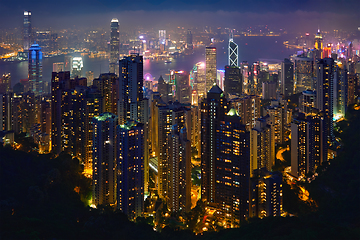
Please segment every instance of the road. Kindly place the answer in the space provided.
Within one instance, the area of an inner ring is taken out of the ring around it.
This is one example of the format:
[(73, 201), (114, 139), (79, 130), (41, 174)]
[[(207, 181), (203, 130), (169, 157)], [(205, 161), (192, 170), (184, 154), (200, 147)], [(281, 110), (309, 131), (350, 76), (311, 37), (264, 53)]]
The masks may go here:
[(195, 207), (197, 202), (200, 197), (200, 187), (198, 186), (192, 186), (191, 189), (191, 201), (192, 205), (191, 208), (194, 208)]
[(281, 149), (277, 152), (276, 157), (276, 158), (280, 160), (281, 161), (285, 161), (285, 160), (282, 155), (284, 152), (290, 150), (289, 147)]

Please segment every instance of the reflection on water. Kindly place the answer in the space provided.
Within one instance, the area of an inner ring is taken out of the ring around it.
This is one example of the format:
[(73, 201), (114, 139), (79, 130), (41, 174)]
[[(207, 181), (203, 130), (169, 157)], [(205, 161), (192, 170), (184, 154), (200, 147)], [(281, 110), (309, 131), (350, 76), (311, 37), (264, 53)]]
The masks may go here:
[[(251, 63), (260, 59), (278, 59), (279, 61), (287, 57), (294, 52), (292, 50), (288, 49), (282, 44), (285, 39), (286, 41), (287, 36), (281, 36), (279, 37), (243, 37), (235, 38), (234, 41), (239, 45), (239, 62), (246, 61)], [(171, 63), (167, 63), (163, 60), (152, 60), (148, 59), (144, 60), (144, 74), (150, 75), (157, 80), (161, 74), (166, 79), (170, 69), (179, 70), (190, 71), (196, 62), (205, 61), (205, 47), (203, 46), (196, 49), (193, 55), (184, 55), (174, 58)], [(21, 79), (28, 78), (28, 66), (27, 62), (0, 62), (0, 74), (7, 72), (10, 72), (12, 76), (12, 86), (16, 84)], [(87, 71), (94, 71), (94, 78), (101, 74), (109, 71), (108, 67), (109, 63), (108, 59), (104, 58), (90, 58), (87, 56), (83, 56), (84, 67), (82, 73), (84, 77)], [(64, 56), (57, 56), (55, 57), (43, 59), (43, 81), (51, 81), (52, 66), (54, 62), (64, 62)], [(224, 69), (224, 67), (227, 63), (227, 39), (223, 42), (215, 44), (217, 48), (217, 69)], [(74, 54), (71, 56), (78, 56), (80, 55)]]

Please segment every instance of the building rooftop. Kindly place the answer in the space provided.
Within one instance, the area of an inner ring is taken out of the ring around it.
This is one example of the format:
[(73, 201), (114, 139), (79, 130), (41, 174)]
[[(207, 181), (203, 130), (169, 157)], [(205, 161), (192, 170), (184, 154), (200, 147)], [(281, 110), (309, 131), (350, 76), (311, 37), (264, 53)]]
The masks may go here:
[(220, 94), (223, 92), (219, 87), (220, 86), (214, 85), (209, 91), (209, 93), (213, 93)]

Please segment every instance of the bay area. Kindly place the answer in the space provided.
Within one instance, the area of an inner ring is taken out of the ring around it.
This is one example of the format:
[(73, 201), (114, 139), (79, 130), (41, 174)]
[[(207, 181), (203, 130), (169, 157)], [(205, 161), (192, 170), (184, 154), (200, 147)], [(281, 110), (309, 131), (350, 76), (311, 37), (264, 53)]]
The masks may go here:
[[(261, 60), (271, 62), (279, 62), (288, 57), (296, 51), (288, 48), (282, 43), (291, 37), (287, 34), (282, 36), (275, 36), (267, 37), (263, 36), (259, 37), (247, 37), (243, 36), (234, 38), (234, 41), (238, 44), (239, 50), (239, 62), (246, 61), (250, 63)], [(166, 74), (168, 74), (170, 70), (179, 70), (190, 71), (197, 62), (205, 62), (205, 46), (200, 46), (194, 49), (194, 54), (190, 55), (180, 55), (173, 59), (171, 63), (165, 63), (164, 60), (156, 60), (144, 59), (144, 75), (151, 76), (157, 80), (162, 75), (166, 79)], [(28, 63), (24, 61), (22, 62), (0, 62), (0, 76), (4, 73), (10, 73), (12, 77), (12, 87), (22, 79), (28, 78)], [(86, 54), (83, 58), (83, 68), (82, 73), (84, 77), (87, 71), (93, 71), (95, 79), (101, 73), (105, 73), (109, 71), (109, 60), (106, 58), (90, 58)], [(54, 62), (64, 62), (64, 55), (52, 57), (43, 59), (43, 81), (50, 82)], [(224, 41), (213, 44), (217, 49), (217, 69), (224, 69), (224, 66), (227, 65), (227, 46), (228, 42), (226, 38)], [(73, 53), (72, 56), (81, 56), (77, 53)]]

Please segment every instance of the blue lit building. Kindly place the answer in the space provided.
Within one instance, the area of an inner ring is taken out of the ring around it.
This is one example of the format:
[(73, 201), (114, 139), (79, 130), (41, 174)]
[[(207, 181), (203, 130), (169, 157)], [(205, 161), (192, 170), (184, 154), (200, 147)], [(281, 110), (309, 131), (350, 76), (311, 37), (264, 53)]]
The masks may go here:
[(37, 95), (42, 95), (43, 93), (44, 85), (43, 87), (42, 74), (42, 54), (40, 46), (38, 44), (34, 43), (29, 49), (28, 58), (28, 69), (29, 87), (30, 91), (34, 92), (36, 96)]

